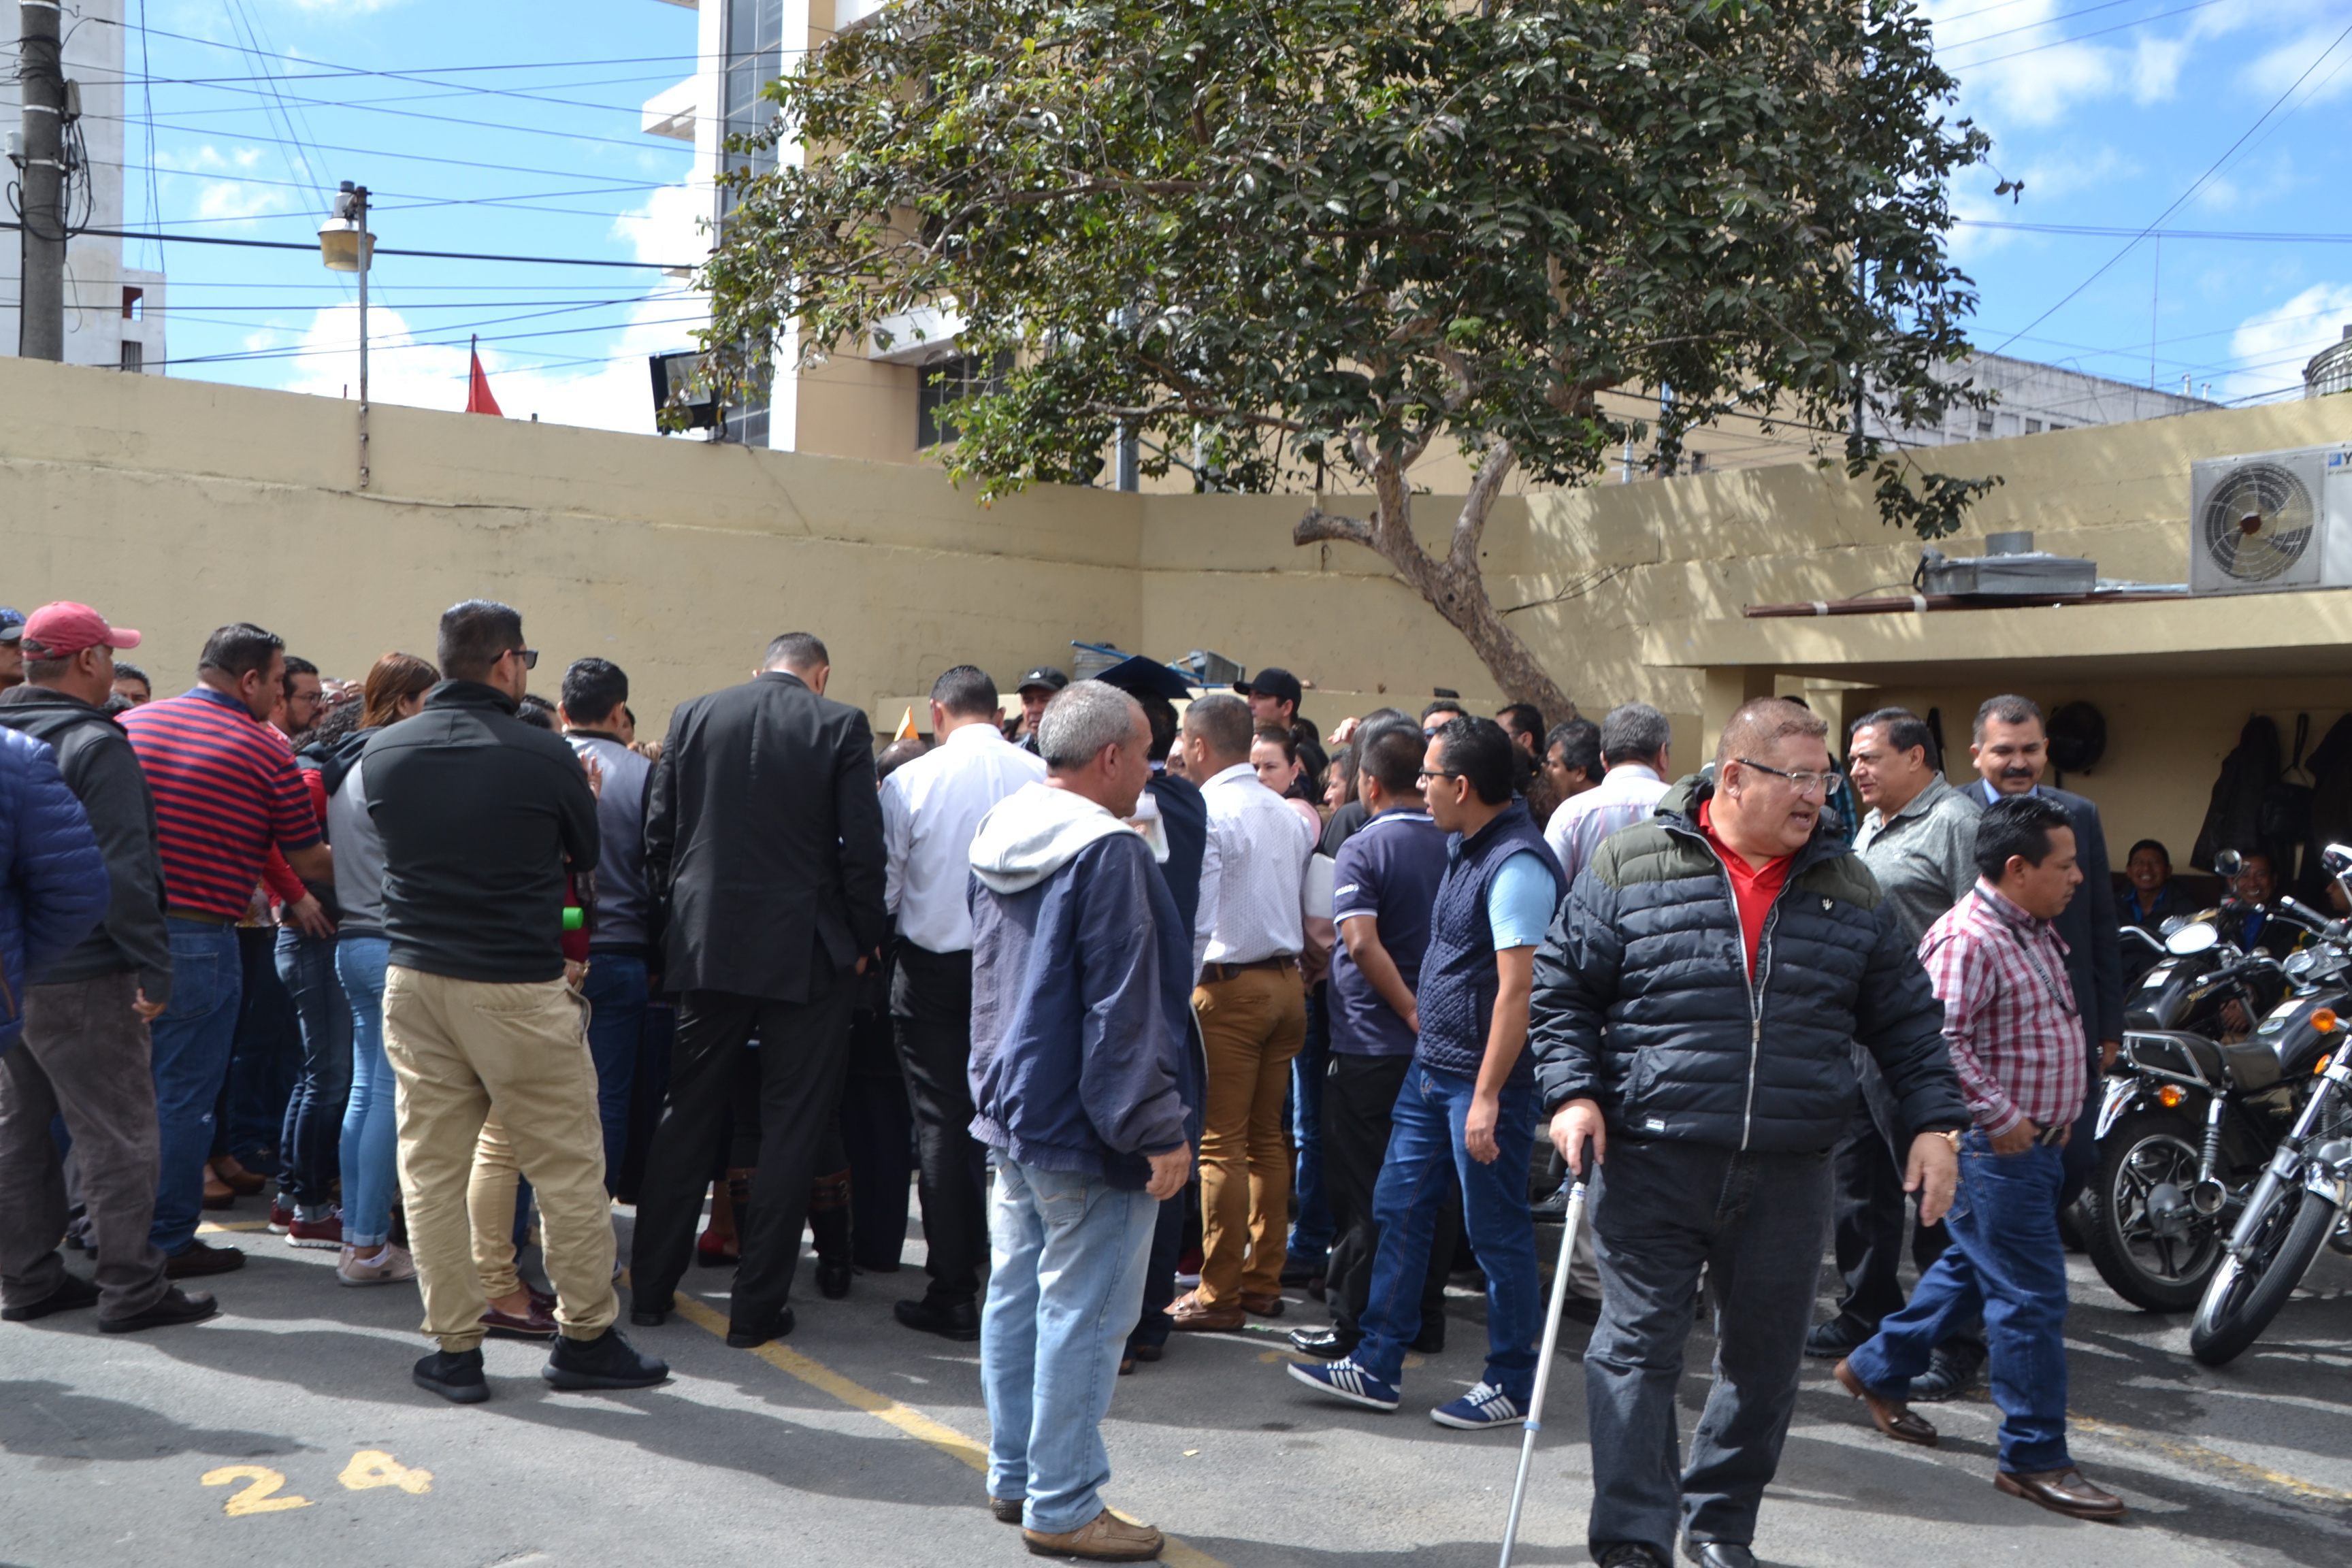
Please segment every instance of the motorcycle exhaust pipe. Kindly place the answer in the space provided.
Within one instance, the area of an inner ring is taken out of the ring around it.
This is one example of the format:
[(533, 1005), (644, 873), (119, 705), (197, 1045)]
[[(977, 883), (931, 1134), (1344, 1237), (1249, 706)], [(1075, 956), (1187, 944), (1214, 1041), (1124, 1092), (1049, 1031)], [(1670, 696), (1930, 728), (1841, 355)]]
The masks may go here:
[(2228, 1196), (2227, 1187), (2218, 1180), (2208, 1177), (2195, 1182), (2187, 1192), (2187, 1201), (2200, 1216), (2210, 1219), (2220, 1213), (2226, 1204)]

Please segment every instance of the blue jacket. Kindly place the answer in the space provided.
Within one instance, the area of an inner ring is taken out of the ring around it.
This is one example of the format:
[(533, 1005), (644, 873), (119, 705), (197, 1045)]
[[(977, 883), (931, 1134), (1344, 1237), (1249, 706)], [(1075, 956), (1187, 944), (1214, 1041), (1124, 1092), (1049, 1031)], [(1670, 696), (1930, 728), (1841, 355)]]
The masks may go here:
[(83, 807), (64, 783), (49, 747), (12, 729), (0, 728), (0, 1052), (11, 1047), (22, 1032), (25, 990), (87, 936), (106, 912), (111, 891), (105, 864)]
[[(1521, 851), (1530, 851), (1552, 879), (1557, 905), (1559, 863), (1533, 821), (1523, 800), (1516, 801), (1469, 838), (1455, 834), (1448, 841), (1449, 864), (1432, 909), (1430, 940), (1417, 975), (1416, 994), (1421, 1026), (1416, 1056), (1424, 1066), (1475, 1079), (1483, 1066), (1500, 981), (1488, 909), (1488, 895), (1504, 864)], [(1525, 1086), (1533, 1077), (1532, 1058), (1524, 1049), (1512, 1066), (1510, 1082)]]
[(970, 1085), (976, 1111), (971, 1135), (1025, 1165), (1096, 1176), (1117, 1187), (1139, 1191), (1150, 1180), (1147, 1156), (1197, 1143), (1202, 1096), (1188, 1042), (1192, 937), (1145, 841), (1105, 810), (1069, 793), (1034, 783), (997, 803), (974, 834), (970, 898), (974, 924)]

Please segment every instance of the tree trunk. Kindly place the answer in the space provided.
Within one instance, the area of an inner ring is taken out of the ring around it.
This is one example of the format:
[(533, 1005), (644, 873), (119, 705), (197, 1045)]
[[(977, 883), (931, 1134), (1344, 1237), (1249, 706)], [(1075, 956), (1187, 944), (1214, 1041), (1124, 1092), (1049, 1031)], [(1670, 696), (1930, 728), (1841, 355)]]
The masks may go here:
[(1294, 545), (1336, 541), (1358, 544), (1380, 555), (1466, 639), (1510, 700), (1531, 702), (1543, 712), (1547, 728), (1577, 716), (1577, 708), (1491, 605), (1478, 563), (1478, 548), (1489, 513), (1517, 460), (1509, 442), (1497, 442), (1480, 465), (1456, 520), (1446, 556), (1441, 560), (1431, 556), (1413, 536), (1405, 461), (1383, 452), (1369, 464), (1375, 484), (1374, 511), (1369, 521), (1327, 513), (1318, 503), (1294, 527)]

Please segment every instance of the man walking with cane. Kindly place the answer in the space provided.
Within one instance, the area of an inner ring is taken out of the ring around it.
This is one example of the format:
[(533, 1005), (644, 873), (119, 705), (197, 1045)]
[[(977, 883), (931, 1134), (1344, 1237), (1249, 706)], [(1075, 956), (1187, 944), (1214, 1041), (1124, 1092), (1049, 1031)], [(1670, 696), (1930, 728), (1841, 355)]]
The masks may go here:
[[(1611, 837), (1574, 884), (1535, 962), (1531, 1037), (1539, 1093), (1562, 1156), (1596, 1184), (1591, 1222), (1604, 1302), (1584, 1359), (1595, 1490), (1588, 1542), (1599, 1568), (1664, 1568), (1677, 1542), (1699, 1568), (1752, 1568), (1755, 1520), (1787, 1434), (1831, 1212), (1831, 1150), (1848, 1122), (1858, 1093), (1850, 1041), (1875, 1058), (1914, 1130), (1905, 1184), (1923, 1189), (1922, 1218), (1932, 1223), (1948, 1206), (1955, 1173), (1949, 1138), (1967, 1115), (1938, 1029), (1942, 1010), (1877, 885), (1853, 854), (1820, 830), (1824, 802), (1840, 784), (1823, 740), (1827, 726), (1797, 703), (1759, 698), (1733, 714), (1718, 740), (1717, 780), (1686, 779), (1664, 799), (1655, 816)], [(1715, 1383), (1680, 1475), (1676, 1400), (1695, 1291), (1704, 1266), (1718, 1313)]]

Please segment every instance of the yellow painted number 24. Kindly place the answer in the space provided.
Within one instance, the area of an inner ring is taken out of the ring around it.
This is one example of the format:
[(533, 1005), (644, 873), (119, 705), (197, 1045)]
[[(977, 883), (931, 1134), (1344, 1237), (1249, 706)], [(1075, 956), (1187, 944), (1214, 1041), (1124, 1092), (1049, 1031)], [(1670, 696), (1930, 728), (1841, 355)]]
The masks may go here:
[[(298, 1495), (276, 1496), (287, 1482), (283, 1473), (259, 1466), (243, 1465), (215, 1468), (201, 1477), (201, 1484), (207, 1487), (226, 1486), (240, 1480), (247, 1482), (226, 1500), (223, 1512), (231, 1517), (277, 1512), (313, 1506), (311, 1500)], [(392, 1486), (415, 1496), (430, 1491), (431, 1472), (402, 1466), (389, 1454), (373, 1449), (358, 1451), (338, 1477), (340, 1485), (355, 1491)]]

